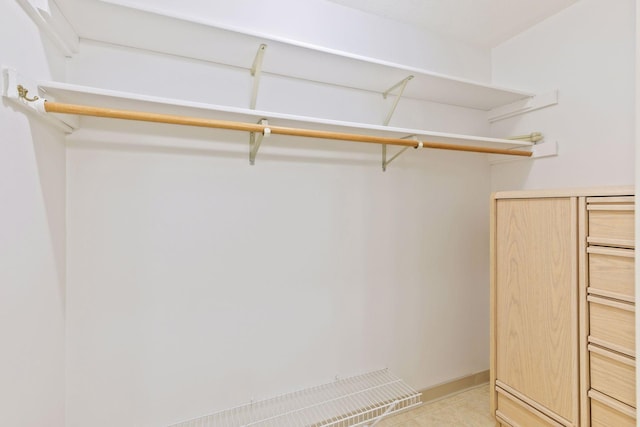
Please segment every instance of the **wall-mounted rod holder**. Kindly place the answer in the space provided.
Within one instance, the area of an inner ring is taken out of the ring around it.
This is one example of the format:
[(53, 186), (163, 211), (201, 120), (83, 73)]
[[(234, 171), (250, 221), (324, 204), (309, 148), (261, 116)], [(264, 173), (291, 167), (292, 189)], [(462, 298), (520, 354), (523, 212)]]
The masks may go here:
[[(394, 160), (406, 151), (410, 146), (405, 147), (400, 150), (394, 155), (389, 159), (387, 161), (387, 146), (385, 143), (382, 147), (382, 169), (385, 173), (388, 165)], [(412, 148), (416, 149), (422, 147), (421, 143), (414, 134), (401, 139), (411, 139), (415, 140), (417, 145)]]
[(46, 113), (45, 104), (46, 100), (41, 98), (36, 95), (29, 97), (29, 90), (19, 84), (16, 87), (16, 91), (18, 100), (21, 104), (38, 113)]
[(79, 127), (77, 118), (72, 116), (67, 116), (63, 118), (57, 117), (46, 113), (45, 106), (45, 100), (36, 95), (30, 95), (27, 87), (37, 87), (36, 83), (17, 73), (16, 69), (8, 68), (3, 68), (0, 74), (0, 87), (3, 97), (10, 101), (17, 107), (37, 117), (45, 122), (66, 133), (70, 133)]
[(262, 119), (257, 123), (264, 126), (263, 132), (256, 135), (256, 132), (250, 132), (250, 146), (249, 157), (250, 165), (254, 165), (256, 156), (262, 141), (264, 137), (268, 137), (271, 133), (270, 127), (265, 127), (268, 126), (268, 119)]
[(264, 56), (267, 46), (266, 44), (261, 44), (258, 49), (252, 67), (250, 71), (253, 78), (253, 84), (251, 97), (250, 104), (250, 109), (255, 109), (257, 100), (258, 91), (260, 80), (262, 68), (262, 64)]
[(384, 121), (384, 126), (388, 125), (393, 115), (401, 97), (402, 97), (404, 91), (409, 81), (415, 77), (410, 75), (390, 88), (382, 94), (384, 99), (388, 97), (390, 93), (394, 91), (395, 89), (400, 88), (400, 90), (395, 99), (393, 104)]
[(18, 85), (16, 89), (17, 89), (18, 94), (19, 98), (23, 99), (28, 102), (31, 103), (36, 101), (39, 100), (39, 96), (33, 96), (31, 99), (28, 95), (28, 89), (27, 89), (21, 85)]

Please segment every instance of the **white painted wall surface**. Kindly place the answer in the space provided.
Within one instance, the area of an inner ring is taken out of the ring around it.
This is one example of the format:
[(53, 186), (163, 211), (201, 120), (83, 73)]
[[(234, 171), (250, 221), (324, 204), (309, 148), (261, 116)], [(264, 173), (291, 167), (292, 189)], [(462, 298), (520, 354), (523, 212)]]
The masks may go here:
[(245, 152), (224, 155), (200, 143), (192, 151), (189, 140), (174, 144), (172, 148), (136, 148), (137, 136), (131, 135), (129, 145), (78, 141), (69, 150), (69, 368), (69, 426), (162, 425), (332, 380), (335, 375), (345, 376), (386, 367), (420, 388), (487, 369), (487, 309), (481, 302), (487, 299), (487, 196), (489, 192), (488, 166), (483, 158), (471, 154), (419, 153), (391, 165), (387, 173), (380, 172), (377, 156), (357, 156), (342, 152), (339, 160), (321, 158), (322, 144), (301, 142), (315, 151), (298, 150), (297, 157), (258, 155), (257, 166), (249, 167)]
[[(0, 272), (0, 425), (20, 427), (63, 427), (65, 423), (65, 380), (64, 376), (65, 350), (65, 328), (64, 321), (65, 299), (65, 152), (62, 136), (51, 128), (17, 110), (2, 98), (0, 113)], [(15, 1), (0, 2), (0, 27), (5, 36), (0, 39), (1, 65), (11, 66), (36, 79), (64, 78), (64, 62), (54, 46), (41, 37), (34, 24)]]
[[(76, 84), (189, 101), (245, 108), (249, 108), (253, 80), (248, 70), (202, 61), (193, 61), (173, 55), (155, 53), (140, 49), (123, 48), (108, 44), (89, 41), (83, 41), (80, 45), (80, 53), (68, 62), (68, 80)], [(261, 77), (257, 99), (256, 109), (298, 115), (381, 125), (395, 101), (395, 96), (390, 96), (385, 100), (379, 92), (366, 91), (264, 73)], [(403, 97), (399, 103), (390, 123), (394, 126), (445, 132), (487, 135), (489, 128), (484, 111), (434, 103)]]
[[(108, 31), (113, 25), (103, 18), (109, 16), (114, 7), (108, 3), (154, 11), (169, 16), (175, 16), (210, 24), (281, 38), (380, 59), (451, 75), (488, 82), (491, 77), (491, 60), (489, 49), (470, 46), (451, 38), (447, 38), (409, 24), (400, 23), (322, 0), (271, 0), (267, 2), (260, 0), (209, 1), (205, 0), (189, 0), (178, 2), (167, 0), (108, 0), (101, 5), (102, 15), (94, 17), (87, 15), (82, 1), (65, 0), (65, 4), (74, 5), (65, 10), (73, 19), (79, 33), (88, 39), (103, 40), (106, 27), (110, 43), (126, 46), (131, 45), (131, 40), (122, 26), (133, 31), (144, 31), (143, 27), (131, 27), (129, 21), (119, 23), (119, 31)], [(158, 40), (163, 40), (165, 47), (170, 50), (175, 41), (163, 34), (156, 34), (139, 48), (149, 44), (156, 45)]]
[(596, 186), (611, 185), (629, 185), (634, 183), (634, 131), (635, 127), (634, 100), (635, 17), (633, 0), (608, 1), (602, 0), (582, 0), (493, 50), (493, 78), (495, 84), (510, 85), (540, 93), (555, 89), (560, 91), (559, 105), (495, 123), (492, 127), (492, 135), (516, 135), (542, 130), (547, 140), (559, 142), (559, 157), (502, 164), (492, 167), (492, 189), (497, 190)]
[[(407, 151), (382, 174), (379, 146), (271, 137), (263, 143), (255, 167), (248, 166), (248, 136), (198, 129), (178, 131), (161, 125), (129, 124), (124, 132), (116, 131), (112, 122), (85, 120), (97, 130), (74, 133), (68, 152), (68, 426), (164, 425), (263, 398), (386, 366), (419, 389), (488, 369), (488, 201), (490, 189), (489, 165), (481, 154)], [(80, 54), (68, 63), (69, 81), (103, 87), (247, 106), (249, 76), (204, 63), (89, 42), (81, 45)], [(261, 81), (259, 108), (380, 123), (388, 110), (379, 95), (278, 78)], [(475, 134), (488, 133), (485, 113), (403, 99), (393, 120), (396, 125)], [(160, 83), (179, 75), (189, 77), (174, 87)]]

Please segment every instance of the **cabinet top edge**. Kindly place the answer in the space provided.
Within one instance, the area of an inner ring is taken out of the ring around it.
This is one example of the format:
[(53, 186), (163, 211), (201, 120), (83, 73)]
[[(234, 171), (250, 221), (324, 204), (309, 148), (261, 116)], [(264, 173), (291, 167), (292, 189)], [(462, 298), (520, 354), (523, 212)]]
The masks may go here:
[(501, 191), (492, 193), (492, 199), (508, 199), (531, 198), (546, 198), (569, 197), (582, 197), (605, 196), (631, 196), (635, 195), (635, 186), (616, 186), (614, 187), (592, 187), (578, 188), (556, 189), (523, 190), (505, 191)]

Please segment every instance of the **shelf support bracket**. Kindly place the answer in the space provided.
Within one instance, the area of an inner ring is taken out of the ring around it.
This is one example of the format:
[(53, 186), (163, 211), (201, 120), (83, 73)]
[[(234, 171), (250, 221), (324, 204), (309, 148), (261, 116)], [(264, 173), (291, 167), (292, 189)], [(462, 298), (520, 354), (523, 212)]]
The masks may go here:
[(380, 415), (374, 419), (373, 423), (367, 425), (364, 427), (374, 427), (381, 421), (391, 412), (395, 409), (399, 402), (398, 400), (397, 400), (390, 403), (384, 413)]
[(250, 132), (250, 144), (249, 157), (250, 165), (254, 166), (256, 156), (259, 149), (262, 141), (264, 137), (268, 137), (272, 132), (268, 126), (268, 119), (261, 119), (258, 124), (265, 126), (262, 133), (256, 134), (256, 132)]
[(250, 109), (255, 109), (257, 100), (258, 91), (262, 69), (262, 65), (264, 54), (266, 50), (267, 46), (266, 44), (261, 44), (258, 49), (252, 67), (250, 71), (253, 78), (253, 84), (251, 97), (250, 104)]
[(384, 121), (384, 126), (388, 125), (403, 93), (409, 81), (415, 77), (412, 74), (387, 90), (382, 94), (384, 99), (387, 99), (390, 93), (394, 91), (395, 89), (400, 88), (399, 92), (396, 97), (393, 104)]
[[(529, 146), (528, 147), (533, 154), (526, 159), (533, 159), (549, 157), (555, 157), (559, 155), (558, 141), (549, 141), (547, 142), (536, 142), (535, 145)], [(489, 163), (492, 165), (513, 162), (519, 160), (520, 157), (512, 156), (489, 155)]]
[[(387, 161), (387, 144), (382, 144), (382, 169), (384, 173), (388, 165), (394, 160), (406, 151), (409, 147), (405, 147), (400, 150), (389, 159)], [(401, 139), (414, 139), (417, 143), (419, 142), (416, 135), (410, 135)]]
[(491, 109), (488, 113), (488, 119), (491, 123), (509, 118), (558, 104), (559, 102), (559, 96), (558, 89), (550, 92), (533, 96), (505, 105)]

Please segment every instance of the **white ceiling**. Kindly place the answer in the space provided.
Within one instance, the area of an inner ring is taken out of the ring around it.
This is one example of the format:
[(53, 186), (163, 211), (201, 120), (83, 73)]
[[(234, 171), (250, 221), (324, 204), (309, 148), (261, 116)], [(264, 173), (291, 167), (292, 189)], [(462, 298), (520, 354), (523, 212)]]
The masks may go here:
[(470, 44), (485, 47), (493, 47), (577, 2), (579, 0), (327, 0), (335, 3), (398, 21), (415, 25), (433, 32), (439, 33)]

